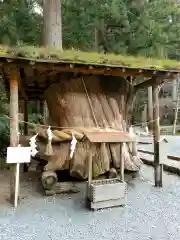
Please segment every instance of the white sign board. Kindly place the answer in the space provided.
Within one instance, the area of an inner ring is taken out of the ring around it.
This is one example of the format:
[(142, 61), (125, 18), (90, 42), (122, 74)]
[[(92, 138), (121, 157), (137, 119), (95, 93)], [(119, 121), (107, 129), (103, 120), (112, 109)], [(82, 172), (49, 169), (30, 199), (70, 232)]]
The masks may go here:
[(31, 147), (8, 147), (7, 150), (7, 163), (11, 164), (22, 163), (29, 163), (31, 159)]

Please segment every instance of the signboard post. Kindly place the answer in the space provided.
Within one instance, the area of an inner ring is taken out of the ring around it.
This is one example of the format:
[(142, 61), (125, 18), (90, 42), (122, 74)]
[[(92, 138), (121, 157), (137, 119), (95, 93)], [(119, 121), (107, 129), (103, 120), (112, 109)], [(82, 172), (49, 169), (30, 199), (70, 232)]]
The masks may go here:
[(18, 204), (19, 190), (19, 182), (20, 168), (20, 164), (23, 163), (30, 163), (31, 155), (31, 147), (23, 147), (20, 146), (16, 147), (8, 147), (7, 150), (7, 163), (10, 164), (16, 164), (16, 168), (15, 185), (15, 189), (14, 202), (14, 206), (16, 209)]

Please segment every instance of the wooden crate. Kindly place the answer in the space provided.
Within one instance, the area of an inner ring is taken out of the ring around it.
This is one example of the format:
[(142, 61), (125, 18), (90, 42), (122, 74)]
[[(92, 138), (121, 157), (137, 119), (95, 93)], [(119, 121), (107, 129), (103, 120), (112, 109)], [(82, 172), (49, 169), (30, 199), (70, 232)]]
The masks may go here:
[(88, 186), (88, 206), (92, 209), (98, 209), (110, 207), (119, 206), (125, 205), (126, 187), (126, 183), (118, 179), (108, 179), (104, 180), (95, 180), (91, 182), (90, 186)]

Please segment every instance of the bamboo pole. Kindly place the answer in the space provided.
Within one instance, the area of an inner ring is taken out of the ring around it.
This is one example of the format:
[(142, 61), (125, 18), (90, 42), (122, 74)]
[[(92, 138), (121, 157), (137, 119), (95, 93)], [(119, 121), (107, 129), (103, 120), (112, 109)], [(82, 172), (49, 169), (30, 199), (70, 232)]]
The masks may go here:
[(154, 140), (154, 173), (155, 183), (155, 187), (162, 187), (162, 182), (163, 166), (160, 162), (160, 132), (159, 109), (158, 86), (154, 85), (152, 90), (153, 106), (153, 122)]
[[(13, 147), (17, 147), (19, 143), (19, 133), (18, 114), (19, 111), (18, 106), (18, 74), (15, 69), (12, 69), (10, 75), (10, 146)], [(11, 167), (10, 186), (10, 198), (12, 202), (13, 203), (14, 203), (15, 185), (15, 177), (16, 167), (14, 163)]]

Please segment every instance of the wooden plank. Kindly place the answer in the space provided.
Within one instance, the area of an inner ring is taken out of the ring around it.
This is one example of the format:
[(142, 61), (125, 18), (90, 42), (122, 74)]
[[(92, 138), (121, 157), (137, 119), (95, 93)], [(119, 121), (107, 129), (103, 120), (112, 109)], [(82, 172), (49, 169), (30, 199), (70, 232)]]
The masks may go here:
[[(165, 171), (172, 172), (172, 173), (180, 175), (180, 163), (177, 161), (167, 161), (163, 164), (163, 168)], [(148, 154), (140, 153), (140, 157), (141, 159), (144, 163), (145, 164), (150, 165), (154, 167), (154, 158), (153, 156)]]
[[(18, 115), (19, 117), (18, 110), (18, 82), (19, 74), (18, 74), (16, 69), (12, 69), (10, 73), (10, 146), (13, 147), (17, 147), (19, 143), (19, 130)], [(12, 202), (14, 203), (15, 183), (15, 178), (16, 166), (13, 164), (11, 167), (10, 186), (10, 197)]]
[[(180, 156), (168, 155), (167, 156), (168, 161), (169, 160), (180, 161)], [(155, 153), (147, 150), (142, 149), (138, 149), (139, 154), (140, 153), (143, 153), (151, 155), (155, 155), (153, 154)]]
[(126, 189), (126, 184), (123, 182), (119, 182), (111, 183), (101, 184), (97, 185), (92, 182), (91, 191), (91, 198), (93, 199), (89, 199), (93, 202), (100, 202), (109, 200), (114, 199), (120, 199), (124, 198)]
[(95, 143), (123, 143), (132, 142), (136, 141), (136, 137), (132, 136), (127, 132), (86, 132), (85, 135), (90, 142)]
[(125, 206), (126, 200), (125, 202), (125, 197), (121, 199), (113, 199), (105, 201), (99, 202), (94, 202), (96, 203), (88, 201), (88, 207), (93, 210), (95, 210), (107, 208), (118, 207), (123, 206), (121, 207)]
[(159, 101), (158, 94), (159, 96), (158, 86), (153, 85), (153, 121), (154, 140), (154, 170), (155, 186), (158, 187), (162, 187), (162, 175), (163, 173), (162, 168), (162, 164), (160, 164), (160, 131), (159, 114)]
[(176, 156), (168, 155), (167, 157), (169, 160), (180, 161), (180, 156)]

